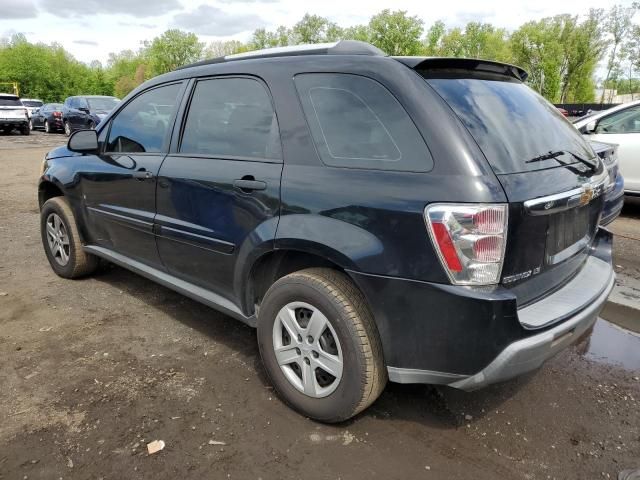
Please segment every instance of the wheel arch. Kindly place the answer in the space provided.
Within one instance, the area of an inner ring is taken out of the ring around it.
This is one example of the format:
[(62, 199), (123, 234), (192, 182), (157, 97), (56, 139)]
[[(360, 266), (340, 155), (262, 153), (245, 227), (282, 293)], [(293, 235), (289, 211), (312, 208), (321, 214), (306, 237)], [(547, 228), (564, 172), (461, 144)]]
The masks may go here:
[(41, 208), (44, 203), (51, 198), (61, 196), (65, 196), (65, 192), (62, 186), (56, 180), (47, 178), (41, 180), (38, 186), (38, 197), (39, 207)]
[(255, 314), (256, 308), (271, 285), (279, 279), (291, 273), (308, 268), (319, 267), (329, 268), (346, 273), (353, 264), (342, 253), (335, 251), (331, 251), (318, 245), (308, 245), (295, 248), (273, 249), (264, 253), (255, 259), (247, 273), (244, 284), (243, 309), (247, 314)]

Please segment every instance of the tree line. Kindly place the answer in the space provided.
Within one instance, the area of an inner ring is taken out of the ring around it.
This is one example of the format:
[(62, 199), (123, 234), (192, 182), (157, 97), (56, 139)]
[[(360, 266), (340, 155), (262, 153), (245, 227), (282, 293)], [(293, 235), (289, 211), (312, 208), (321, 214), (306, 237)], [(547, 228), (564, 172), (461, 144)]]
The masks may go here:
[(217, 41), (206, 45), (193, 33), (172, 29), (151, 40), (143, 42), (139, 49), (110, 53), (105, 66), (97, 61), (86, 64), (78, 61), (59, 44), (30, 43), (22, 33), (0, 41), (0, 82), (19, 82), (22, 96), (42, 98), (45, 102), (59, 101), (70, 95), (89, 94), (124, 96), (145, 80), (195, 61), (263, 48), (351, 39), (369, 42), (390, 55), (417, 55), (479, 58), (517, 64), (529, 72), (528, 84), (554, 103), (607, 101), (603, 92), (599, 98), (595, 98), (596, 72), (599, 63), (605, 61), (605, 74), (599, 85), (625, 93), (640, 92), (640, 79), (636, 76), (640, 68), (640, 27), (632, 22), (640, 5), (639, 1), (628, 7), (617, 5), (608, 9), (591, 9), (584, 15), (565, 14), (528, 22), (511, 32), (488, 23), (470, 22), (463, 27), (448, 28), (441, 20), (427, 26), (422, 19), (402, 11), (384, 10), (372, 17), (368, 23), (344, 28), (322, 16), (307, 14), (292, 27), (280, 26), (274, 30), (256, 29), (248, 42), (232, 41)]

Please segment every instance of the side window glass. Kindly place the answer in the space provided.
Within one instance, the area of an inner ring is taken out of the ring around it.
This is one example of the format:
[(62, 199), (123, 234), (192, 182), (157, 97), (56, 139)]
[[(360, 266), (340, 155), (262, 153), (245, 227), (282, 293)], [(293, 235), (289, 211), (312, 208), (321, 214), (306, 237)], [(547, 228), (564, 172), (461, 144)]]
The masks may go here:
[(107, 152), (130, 153), (138, 153), (142, 152), (157, 153), (161, 151), (170, 123), (175, 111), (181, 84), (177, 83), (156, 88), (147, 91), (136, 97), (117, 113), (112, 123), (106, 150)]
[(356, 168), (424, 172), (432, 169), (433, 163), (425, 142), (407, 113), (391, 93), (379, 83), (367, 77), (348, 74), (300, 74), (295, 77), (295, 82), (314, 141), (323, 163), (330, 166)]
[(640, 108), (635, 107), (633, 108), (629, 108), (611, 115), (602, 119), (598, 124), (596, 128), (596, 133), (609, 134), (636, 133), (640, 133)]
[(215, 157), (224, 157), (277, 160), (281, 158), (281, 153), (278, 126), (269, 95), (265, 88), (259, 81), (246, 78), (223, 78), (199, 81), (196, 85), (186, 120), (180, 149), (180, 153), (205, 155)]

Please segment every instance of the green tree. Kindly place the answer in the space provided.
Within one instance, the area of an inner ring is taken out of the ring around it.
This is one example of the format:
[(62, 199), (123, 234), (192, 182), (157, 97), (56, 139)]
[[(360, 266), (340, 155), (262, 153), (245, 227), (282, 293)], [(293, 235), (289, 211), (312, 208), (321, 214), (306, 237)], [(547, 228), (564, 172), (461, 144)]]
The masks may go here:
[(305, 14), (301, 20), (295, 24), (291, 31), (292, 44), (309, 44), (335, 41), (342, 38), (342, 29), (326, 18), (316, 15)]
[(406, 11), (399, 10), (391, 12), (388, 8), (378, 14), (372, 17), (369, 23), (369, 28), (370, 34), (369, 38), (370, 42), (385, 52), (389, 55), (419, 55), (422, 50), (422, 45), (421, 38), (423, 31), (423, 21), (416, 16), (408, 16)]
[(229, 41), (215, 41), (211, 43), (204, 49), (203, 56), (205, 58), (216, 58), (244, 52), (250, 49), (248, 45), (236, 40), (231, 40)]
[[(605, 27), (606, 33), (611, 37), (611, 45), (607, 65), (607, 71), (605, 76), (604, 83), (608, 81), (612, 71), (620, 65), (619, 50), (626, 40), (632, 31), (633, 24), (632, 19), (636, 12), (637, 4), (635, 4), (631, 7), (624, 7), (621, 5), (616, 5), (611, 8), (606, 16)], [(600, 100), (601, 104), (604, 100), (605, 90), (603, 87), (602, 95)]]
[(153, 76), (172, 71), (181, 66), (198, 61), (202, 58), (204, 44), (199, 41), (197, 35), (176, 29), (166, 30), (162, 35), (144, 43), (145, 48), (143, 54), (148, 59), (149, 73)]

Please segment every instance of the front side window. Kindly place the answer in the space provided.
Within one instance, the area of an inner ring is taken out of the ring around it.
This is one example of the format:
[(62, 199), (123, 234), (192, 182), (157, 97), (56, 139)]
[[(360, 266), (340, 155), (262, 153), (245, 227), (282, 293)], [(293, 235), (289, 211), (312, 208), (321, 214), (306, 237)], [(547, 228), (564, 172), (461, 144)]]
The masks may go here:
[(227, 158), (268, 159), (273, 160), (281, 158), (278, 127), (274, 110), (267, 90), (259, 81), (247, 78), (220, 78), (199, 81), (195, 88), (186, 121), (180, 149), (181, 153)]
[(433, 164), (425, 142), (405, 110), (388, 90), (377, 82), (369, 78), (350, 74), (323, 74), (297, 74), (295, 81), (306, 117), (317, 149), (323, 162), (327, 165), (341, 167), (409, 171), (425, 172), (431, 169)]
[(606, 134), (640, 133), (640, 107), (633, 107), (615, 113), (609, 116), (604, 118), (598, 122), (595, 133)]
[[(181, 84), (177, 83), (156, 88), (147, 91), (136, 97), (119, 112), (112, 121), (106, 150), (110, 152), (127, 153), (160, 153), (168, 131), (171, 119), (175, 111)], [(169, 114), (157, 109), (158, 104), (169, 109)]]

